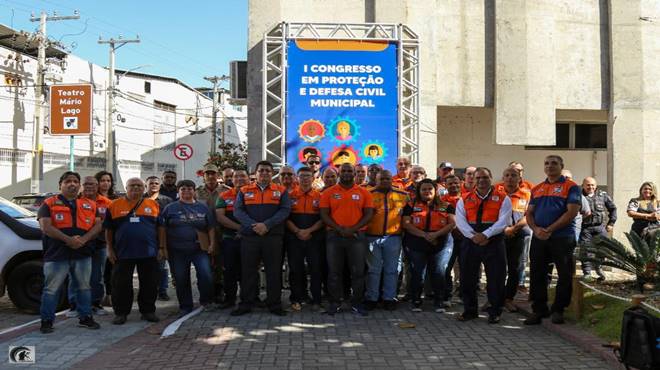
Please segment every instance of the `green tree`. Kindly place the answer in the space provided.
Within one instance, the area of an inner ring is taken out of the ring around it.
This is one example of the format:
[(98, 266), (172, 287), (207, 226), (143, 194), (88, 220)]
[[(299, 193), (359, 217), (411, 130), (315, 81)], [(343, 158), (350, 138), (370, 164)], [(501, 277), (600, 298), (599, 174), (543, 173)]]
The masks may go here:
[(209, 153), (209, 157), (207, 163), (215, 164), (220, 169), (229, 167), (234, 168), (247, 168), (247, 145), (244, 143), (237, 144), (229, 142), (228, 143), (220, 144), (216, 153)]

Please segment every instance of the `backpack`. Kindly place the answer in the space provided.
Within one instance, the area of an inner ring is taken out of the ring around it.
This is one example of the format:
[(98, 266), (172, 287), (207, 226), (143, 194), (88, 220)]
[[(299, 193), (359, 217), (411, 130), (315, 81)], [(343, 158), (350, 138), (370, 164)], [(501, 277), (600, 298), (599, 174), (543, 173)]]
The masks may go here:
[(624, 311), (622, 324), (621, 339), (621, 346), (619, 355), (619, 359), (627, 368), (631, 367), (639, 369), (660, 369), (660, 318), (654, 316), (650, 314), (643, 307), (631, 307)]

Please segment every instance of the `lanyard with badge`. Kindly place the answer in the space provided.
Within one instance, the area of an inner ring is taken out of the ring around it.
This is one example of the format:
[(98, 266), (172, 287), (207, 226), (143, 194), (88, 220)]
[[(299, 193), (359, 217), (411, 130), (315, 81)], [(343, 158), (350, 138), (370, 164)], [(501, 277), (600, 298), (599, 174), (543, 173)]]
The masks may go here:
[(142, 203), (144, 199), (145, 198), (140, 198), (140, 199), (133, 208), (129, 212), (129, 222), (132, 223), (138, 223), (140, 222), (140, 218), (136, 215), (136, 211)]

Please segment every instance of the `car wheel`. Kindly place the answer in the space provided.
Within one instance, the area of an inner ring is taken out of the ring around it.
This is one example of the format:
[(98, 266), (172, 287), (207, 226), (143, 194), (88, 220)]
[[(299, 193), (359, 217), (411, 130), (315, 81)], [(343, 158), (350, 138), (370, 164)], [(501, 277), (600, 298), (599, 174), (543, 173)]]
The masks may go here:
[(8, 294), (11, 300), (17, 308), (23, 311), (34, 314), (39, 313), (42, 289), (44, 280), (43, 271), (43, 261), (34, 260), (25, 262), (15, 267), (10, 273), (8, 281)]

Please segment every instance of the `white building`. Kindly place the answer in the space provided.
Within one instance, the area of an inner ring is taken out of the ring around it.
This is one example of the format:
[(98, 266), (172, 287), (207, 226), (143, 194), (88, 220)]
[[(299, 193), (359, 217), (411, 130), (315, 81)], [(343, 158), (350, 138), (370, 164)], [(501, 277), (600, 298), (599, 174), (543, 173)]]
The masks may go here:
[[(157, 175), (168, 169), (176, 170), (179, 177), (202, 181), (194, 175), (206, 162), (211, 143), (212, 99), (174, 78), (129, 71), (115, 71), (116, 81), (113, 118), (116, 135), (116, 156), (118, 173), (117, 188), (122, 189), (127, 178)], [(0, 35), (9, 35), (0, 42), (0, 108), (0, 196), (9, 197), (30, 191), (34, 115), (35, 109), (36, 51), (24, 35), (4, 26), (0, 26)], [(106, 92), (108, 84), (108, 70), (103, 67), (50, 47), (47, 52), (48, 66), (46, 75), (47, 85), (55, 83), (89, 83), (93, 85), (92, 135), (74, 139), (75, 169), (83, 175), (90, 175), (106, 168), (105, 158), (106, 142)], [(51, 136), (46, 133), (42, 138), (44, 154), (42, 191), (56, 191), (59, 175), (69, 167), (69, 137)], [(237, 143), (245, 140), (246, 113), (225, 103), (220, 105), (218, 123), (225, 116), (226, 140)], [(186, 142), (194, 148), (193, 157), (184, 163), (173, 156), (174, 145)]]

